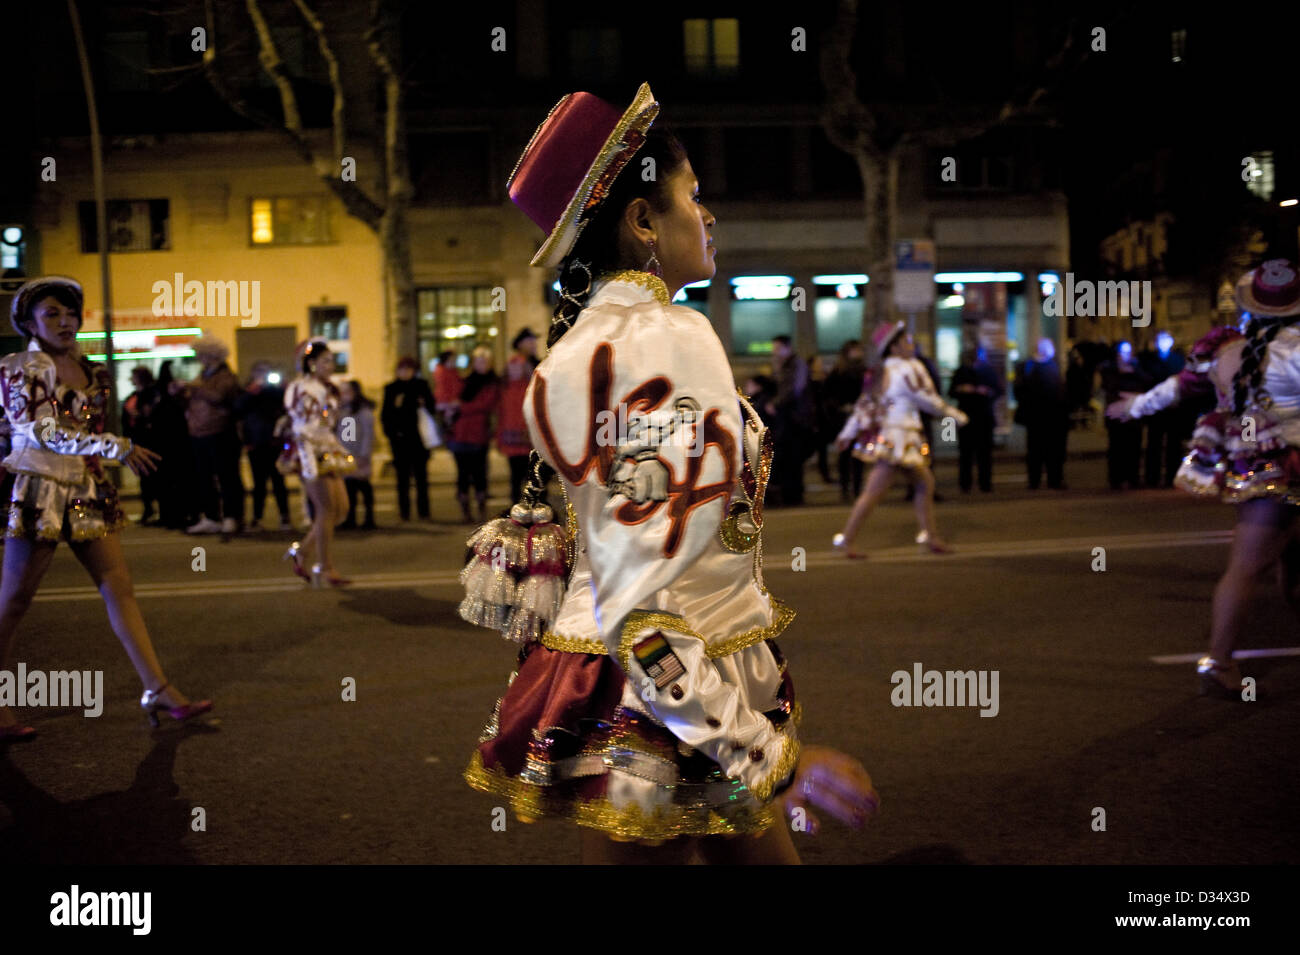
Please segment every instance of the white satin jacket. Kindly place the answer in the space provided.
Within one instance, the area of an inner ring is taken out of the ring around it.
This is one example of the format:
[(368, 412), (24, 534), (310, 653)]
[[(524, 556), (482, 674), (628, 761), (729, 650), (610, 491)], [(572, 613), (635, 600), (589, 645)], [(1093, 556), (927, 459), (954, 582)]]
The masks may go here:
[[(26, 351), (0, 357), (0, 403), (12, 428), (12, 449), (2, 463), (8, 471), (48, 478), (71, 486), (86, 481), (85, 457), (95, 456), (119, 462), (125, 459), (133, 447), (130, 439), (107, 433), (95, 433), (101, 413), (88, 394), (57, 382), (57, 370), (53, 359), (40, 348), (39, 342), (33, 338)], [(96, 388), (95, 371), (88, 371), (92, 389)]]
[[(712, 758), (728, 777), (741, 780), (759, 802), (768, 802), (775, 787), (791, 777), (799, 752), (792, 718), (778, 728), (762, 714), (776, 708), (784, 669), (764, 640), (784, 630), (795, 613), (768, 594), (761, 578), (761, 551), (725, 544), (719, 529), (732, 501), (746, 499), (742, 478), (747, 443), (751, 456), (757, 451), (757, 431), (746, 427), (726, 354), (707, 318), (690, 308), (670, 305), (664, 283), (643, 273), (625, 272), (597, 283), (585, 309), (532, 375), (523, 409), (534, 446), (559, 475), (578, 520), (581, 549), (559, 616), (542, 642), (553, 649), (612, 655), (627, 677), (622, 705), (647, 713), (689, 746)], [(647, 638), (659, 632), (678, 661), (646, 661)]]
[(328, 455), (347, 456), (346, 451), (337, 437), (336, 430), (339, 417), (339, 400), (336, 394), (315, 376), (301, 375), (290, 383), (285, 393), (285, 407), (290, 417), (298, 453), (302, 477), (309, 480), (318, 476), (320, 458)]

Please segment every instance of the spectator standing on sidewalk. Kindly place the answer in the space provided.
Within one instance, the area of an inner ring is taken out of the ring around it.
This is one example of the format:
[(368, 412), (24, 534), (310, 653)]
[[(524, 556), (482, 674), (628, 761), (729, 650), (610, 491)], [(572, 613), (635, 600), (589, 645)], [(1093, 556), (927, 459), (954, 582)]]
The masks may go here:
[(1063, 473), (1068, 437), (1069, 412), (1063, 381), (1057, 362), (1054, 342), (1049, 338), (1041, 338), (1038, 343), (1036, 358), (1019, 364), (1013, 389), (1017, 404), (1014, 420), (1026, 428), (1026, 464), (1028, 475), (1028, 488), (1038, 490), (1045, 468), (1049, 489), (1065, 489)]
[(968, 425), (958, 428), (959, 460), (959, 483), (963, 492), (969, 493), (972, 488), (972, 469), (977, 470), (980, 490), (987, 493), (992, 491), (992, 452), (996, 402), (1006, 392), (996, 372), (988, 365), (984, 348), (972, 349), (965, 351), (962, 363), (953, 373), (948, 394), (956, 401), (958, 408), (970, 418)]
[(269, 482), (280, 516), (279, 530), (292, 530), (287, 488), (283, 476), (276, 466), (283, 442), (275, 435), (276, 424), (284, 413), (284, 390), (270, 380), (273, 369), (269, 362), (259, 361), (253, 365), (248, 385), (236, 403), (236, 416), (252, 474), (252, 520), (249, 531), (261, 531)]
[(415, 374), (419, 366), (413, 357), (403, 357), (397, 364), (395, 380), (386, 385), (381, 413), (381, 425), (390, 445), (397, 482), (397, 498), (401, 521), (410, 521), (410, 485), (413, 477), (415, 482), (417, 515), (422, 521), (430, 518), (427, 471), (429, 452), (421, 439), (418, 422), (418, 411), (422, 407), (432, 413), (434, 409), (434, 397), (427, 382)]
[(195, 353), (202, 365), (202, 370), (185, 388), (187, 422), (194, 456), (197, 485), (203, 515), (199, 521), (186, 530), (193, 534), (214, 533), (235, 534), (243, 518), (244, 491), (239, 471), (241, 448), (236, 429), (235, 405), (241, 392), (236, 376), (227, 363), (229, 348), (218, 339), (205, 336), (194, 342)]
[(515, 340), (515, 352), (508, 361), (498, 411), (498, 429), (497, 440), (498, 450), (507, 458), (510, 468), (510, 501), (515, 502), (520, 500), (532, 445), (528, 433), (523, 408), (525, 394), (534, 368), (535, 354), (531, 354), (525, 344), (532, 342), (535, 350), (536, 338), (525, 328)]
[[(1143, 422), (1139, 420), (1116, 420), (1108, 417), (1106, 421), (1108, 436), (1107, 460), (1109, 484), (1112, 490), (1120, 490), (1126, 483), (1131, 490), (1141, 488), (1140, 463), (1142, 447)], [(1138, 367), (1131, 343), (1122, 340), (1115, 347), (1113, 361), (1102, 368), (1102, 382), (1108, 406), (1115, 402), (1145, 392), (1152, 384), (1150, 377)]]
[(771, 417), (774, 447), (773, 466), (773, 479), (779, 493), (779, 507), (803, 504), (804, 491), (803, 468), (812, 447), (810, 436), (815, 424), (815, 418), (808, 365), (794, 352), (789, 335), (778, 335), (773, 338), (773, 377), (776, 382), (776, 396), (767, 404), (766, 411)]
[(366, 516), (360, 528), (364, 530), (376, 529), (374, 518), (374, 493), (371, 481), (373, 448), (375, 435), (374, 404), (364, 395), (359, 380), (350, 380), (342, 383), (338, 433), (340, 443), (355, 459), (355, 469), (343, 477), (349, 505), (347, 515), (340, 529), (357, 529), (356, 515), (358, 494), (363, 499)]

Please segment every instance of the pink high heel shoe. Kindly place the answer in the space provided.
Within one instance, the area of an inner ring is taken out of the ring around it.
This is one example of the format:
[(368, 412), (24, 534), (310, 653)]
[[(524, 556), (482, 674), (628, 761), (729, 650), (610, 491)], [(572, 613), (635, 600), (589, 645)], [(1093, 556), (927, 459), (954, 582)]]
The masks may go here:
[(168, 707), (159, 701), (159, 697), (171, 684), (165, 683), (155, 690), (146, 690), (141, 697), (140, 704), (151, 726), (157, 728), (159, 724), (158, 711), (164, 711), (175, 721), (182, 722), (190, 719), (195, 716), (208, 712), (213, 709), (213, 703), (209, 699), (176, 707)]

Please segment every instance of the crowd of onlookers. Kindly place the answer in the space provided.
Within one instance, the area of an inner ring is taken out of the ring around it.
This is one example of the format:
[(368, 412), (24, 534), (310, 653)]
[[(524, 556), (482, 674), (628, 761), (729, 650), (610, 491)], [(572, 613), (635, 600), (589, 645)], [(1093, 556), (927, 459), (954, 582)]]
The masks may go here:
[[(242, 385), (227, 363), (227, 347), (206, 336), (194, 345), (202, 370), (189, 382), (176, 380), (167, 361), (156, 378), (143, 366), (133, 371), (134, 388), (123, 407), (125, 435), (163, 455), (158, 471), (141, 479), (142, 521), (196, 534), (262, 529), (268, 493), (275, 499), (281, 530), (295, 525), (283, 474), (277, 466), (285, 438), (284, 387), (268, 363), (258, 362)], [(416, 518), (431, 519), (427, 464), (434, 448), (443, 447), (455, 458), (458, 513), (463, 521), (485, 520), (489, 494), (488, 451), (493, 442), (510, 465), (510, 500), (519, 499), (531, 447), (523, 415), (523, 396), (538, 361), (536, 337), (526, 329), (516, 336), (503, 375), (494, 368), (490, 348), (475, 347), (464, 375), (456, 369), (454, 352), (443, 352), (426, 380), (414, 358), (402, 358), (377, 410), (356, 380), (342, 382), (339, 438), (358, 466), (345, 480), (350, 508), (342, 527), (376, 528), (372, 461), (380, 433), (388, 441), (401, 521)], [(811, 458), (823, 482), (838, 486), (845, 502), (860, 494), (864, 464), (849, 451), (835, 452), (833, 442), (870, 378), (864, 348), (858, 340), (846, 343), (831, 364), (818, 355), (805, 360), (794, 352), (788, 335), (774, 337), (771, 373), (750, 375), (742, 389), (772, 432), (775, 455), (767, 502), (774, 507), (804, 502), (804, 474)], [(1025, 427), (1028, 487), (1063, 488), (1068, 431), (1095, 425), (1098, 381), (1106, 403), (1149, 389), (1182, 369), (1184, 360), (1168, 332), (1159, 333), (1155, 346), (1136, 355), (1130, 342), (1074, 344), (1062, 371), (1051, 339), (1040, 340), (1034, 356), (1014, 366), (1015, 423)], [(991, 492), (996, 406), (1006, 389), (982, 349), (969, 349), (950, 378), (946, 394), (971, 420), (957, 431), (959, 486)], [(1143, 439), (1146, 435), (1145, 485), (1170, 486), (1199, 409), (1177, 409), (1143, 421), (1107, 421), (1109, 485), (1114, 488), (1142, 486)], [(247, 525), (240, 457), (246, 454), (252, 479), (251, 521)], [(936, 392), (943, 393), (936, 363), (917, 349)], [(933, 449), (935, 421), (923, 415), (927, 441)]]
[[(289, 424), (284, 406), (285, 386), (268, 362), (257, 362), (242, 385), (227, 362), (228, 349), (221, 341), (205, 336), (193, 345), (201, 370), (190, 382), (175, 378), (171, 361), (164, 361), (157, 377), (143, 365), (132, 370), (133, 390), (123, 404), (124, 435), (162, 455), (158, 470), (141, 478), (142, 522), (202, 534), (262, 530), (269, 490), (277, 506), (280, 530), (290, 530), (295, 523), (281, 466)], [(430, 382), (417, 375), (418, 363), (411, 357), (399, 361), (395, 379), (385, 387), (379, 414), (357, 380), (341, 381), (337, 434), (357, 467), (345, 477), (349, 509), (341, 528), (375, 529), (373, 458), (380, 430), (389, 443), (401, 520), (410, 521), (412, 484), (417, 518), (431, 519), (427, 469), (431, 450), (442, 445), (455, 457), (461, 519), (473, 521), (469, 493), (474, 492), (478, 520), (486, 519), (489, 445), (493, 442), (510, 463), (512, 500), (519, 495), (531, 448), (523, 416), (523, 396), (537, 363), (535, 336), (525, 329), (516, 336), (504, 376), (494, 369), (489, 348), (475, 348), (467, 374), (457, 371), (452, 350), (440, 354)], [(252, 514), (247, 525), (241, 459), (246, 454), (251, 475)]]

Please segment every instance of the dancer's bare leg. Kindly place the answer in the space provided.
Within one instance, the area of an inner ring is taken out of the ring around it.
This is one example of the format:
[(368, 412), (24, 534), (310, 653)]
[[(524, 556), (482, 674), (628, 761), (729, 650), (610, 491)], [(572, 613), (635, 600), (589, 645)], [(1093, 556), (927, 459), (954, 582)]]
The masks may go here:
[(894, 474), (893, 466), (884, 462), (878, 462), (872, 468), (861, 493), (855, 502), (843, 531), (846, 546), (851, 546), (861, 525), (888, 490)]
[(331, 554), (336, 513), (335, 505), (329, 487), (329, 477), (319, 476), (307, 484), (315, 515), (312, 530), (309, 535), (315, 546), (315, 561), (325, 573), (332, 573)]
[(1256, 499), (1240, 505), (1228, 565), (1214, 592), (1212, 608), (1211, 657), (1225, 664), (1231, 663), (1231, 655), (1238, 643), (1243, 619), (1254, 588), (1283, 556), (1291, 540), (1295, 518), (1286, 505), (1272, 499)]
[[(17, 628), (28, 609), (43, 577), (50, 565), (57, 546), (55, 542), (28, 540), (24, 538), (10, 538), (4, 543), (3, 574), (0, 580), (0, 669), (13, 672), (16, 664), (15, 655)], [(18, 719), (11, 708), (0, 706), (0, 726), (15, 726)]]
[(741, 836), (735, 837), (705, 837), (700, 840), (700, 854), (706, 863), (728, 865), (800, 865), (801, 861), (787, 825), (779, 821), (758, 837)]
[[(157, 658), (135, 595), (132, 581), (118, 534), (111, 533), (101, 538), (73, 544), (72, 549), (95, 583), (105, 603), (111, 625), (146, 689), (156, 689), (167, 682)], [(183, 706), (190, 701), (173, 686), (169, 686), (159, 699), (166, 705), (174, 707)]]
[(690, 864), (696, 852), (698, 840), (688, 837), (681, 837), (669, 840), (657, 846), (650, 846), (635, 842), (616, 842), (601, 832), (583, 828), (581, 834), (581, 857), (583, 865), (681, 865)]
[(935, 479), (929, 466), (913, 468), (912, 481), (915, 489), (913, 498), (914, 508), (919, 528), (926, 532), (931, 540), (936, 540), (938, 536), (934, 523), (933, 510), (933, 501), (935, 486)]
[(1291, 528), (1290, 538), (1278, 563), (1278, 578), (1284, 597), (1300, 622), (1300, 520), (1293, 520)]

